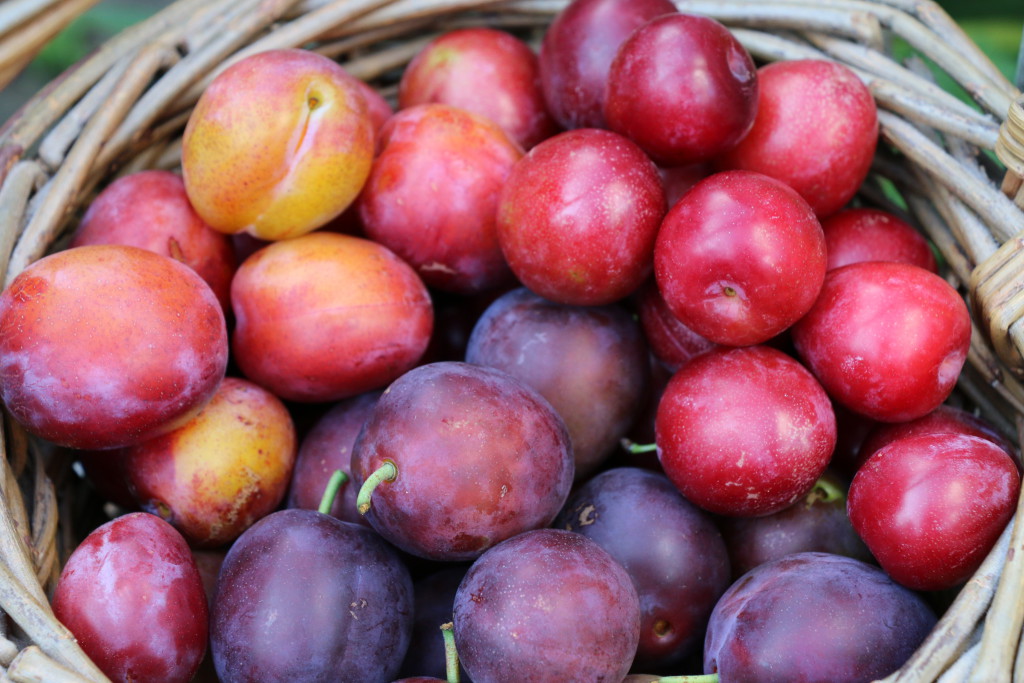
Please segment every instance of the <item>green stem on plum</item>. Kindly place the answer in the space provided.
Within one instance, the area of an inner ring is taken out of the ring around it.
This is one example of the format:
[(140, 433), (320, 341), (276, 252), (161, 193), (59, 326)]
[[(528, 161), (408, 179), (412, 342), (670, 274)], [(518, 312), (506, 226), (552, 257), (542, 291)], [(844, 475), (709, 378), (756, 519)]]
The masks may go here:
[(366, 479), (360, 489), (357, 495), (357, 507), (360, 514), (365, 515), (369, 510), (371, 506), (371, 495), (378, 485), (386, 481), (393, 481), (397, 476), (397, 469), (393, 462), (386, 460), (383, 464)]
[(455, 643), (453, 631), (453, 622), (448, 622), (440, 626), (445, 646), (445, 653), (446, 673), (447, 683), (460, 683), (460, 673), (459, 660)]
[(826, 477), (820, 477), (815, 483), (807, 497), (807, 505), (809, 506), (817, 502), (831, 503), (845, 499), (845, 491), (836, 485)]
[(626, 438), (623, 438), (620, 443), (623, 448), (632, 454), (638, 454), (654, 452), (658, 449), (656, 443), (644, 444), (638, 444)]
[(341, 470), (336, 470), (332, 475), (326, 487), (318, 509), (321, 514), (329, 515), (332, 506), (340, 488), (350, 478)]
[(712, 674), (690, 675), (670, 676), (657, 679), (652, 683), (719, 683), (719, 673)]

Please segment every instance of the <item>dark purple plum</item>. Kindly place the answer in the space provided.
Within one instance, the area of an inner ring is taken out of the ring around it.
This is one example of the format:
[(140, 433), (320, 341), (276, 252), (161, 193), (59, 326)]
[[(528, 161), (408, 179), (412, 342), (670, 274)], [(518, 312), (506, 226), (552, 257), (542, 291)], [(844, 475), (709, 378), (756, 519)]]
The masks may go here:
[(609, 456), (632, 425), (643, 405), (649, 381), (649, 354), (640, 327), (624, 308), (614, 305), (595, 307), (573, 306), (551, 302), (524, 288), (505, 293), (487, 309), (476, 324), (467, 347), (466, 360), (471, 363), (493, 367), (513, 375), (535, 389), (548, 400), (565, 422), (572, 444), (577, 480), (592, 472)]
[(550, 113), (564, 128), (605, 127), (603, 111), (606, 84), (610, 66), (619, 47), (634, 30), (656, 16), (677, 11), (671, 0), (574, 0), (553, 21), (546, 32), (539, 55), (539, 67), (542, 90)]
[(454, 605), (454, 634), (460, 660), (475, 683), (565, 681), (621, 681), (628, 672), (639, 642), (640, 612), (638, 596), (630, 578), (623, 567), (597, 543), (573, 531), (542, 529), (523, 533), (488, 550), (470, 567), (456, 594)]
[(221, 569), (211, 615), (211, 647), (216, 670), (223, 683), (246, 682), (351, 681), (361, 683), (392, 681), (407, 650), (411, 631), (413, 602), (411, 576), (396, 552), (373, 531), (314, 511), (293, 509), (274, 512), (247, 529), (232, 545)]
[(719, 674), (722, 681), (733, 683), (791, 683), (795, 681), (845, 683), (873, 681), (894, 672), (914, 652), (936, 623), (935, 615), (919, 595), (893, 582), (877, 567), (843, 556), (812, 552), (787, 556), (757, 567), (733, 584), (717, 604), (710, 619), (704, 650), (704, 672)]
[(429, 575), (414, 581), (414, 620), (411, 641), (399, 674), (406, 677), (431, 676), (442, 680), (446, 678), (445, 645), (440, 626), (452, 621), (453, 605), (456, 591), (469, 566), (458, 564), (445, 567)]
[[(287, 499), (287, 508), (318, 510), (327, 483), (335, 471), (340, 469), (347, 474), (351, 472), (351, 454), (354, 443), (362, 426), (380, 395), (381, 391), (372, 391), (337, 403), (317, 421), (303, 439), (299, 448)], [(356, 508), (357, 487), (349, 480), (340, 489), (330, 510), (331, 515), (345, 521), (369, 525)]]
[(441, 362), (418, 367), (392, 383), (377, 402), (355, 444), (352, 459), (353, 479), (361, 485), (388, 462), (396, 472), (373, 489), (366, 514), (371, 525), (387, 540), (412, 555), (432, 560), (451, 561), (474, 559), (490, 547), (521, 532), (549, 525), (569, 495), (574, 469), (569, 436), (564, 423), (545, 398), (523, 382), (500, 370), (458, 362)]
[(722, 518), (719, 524), (729, 552), (733, 576), (737, 578), (757, 566), (784, 556), (801, 552), (817, 551), (850, 557), (867, 562), (873, 561), (870, 551), (854, 530), (846, 511), (846, 489), (848, 484), (831, 472), (826, 471), (811, 490), (800, 500), (788, 508), (767, 516), (740, 518)]
[(715, 604), (730, 584), (729, 558), (722, 536), (709, 515), (687, 501), (664, 475), (636, 468), (616, 468), (599, 473), (575, 491), (553, 526), (583, 534), (603, 547), (627, 570), (637, 590), (641, 611), (640, 638), (634, 668), (668, 670), (681, 663), (702, 640), (707, 621)]

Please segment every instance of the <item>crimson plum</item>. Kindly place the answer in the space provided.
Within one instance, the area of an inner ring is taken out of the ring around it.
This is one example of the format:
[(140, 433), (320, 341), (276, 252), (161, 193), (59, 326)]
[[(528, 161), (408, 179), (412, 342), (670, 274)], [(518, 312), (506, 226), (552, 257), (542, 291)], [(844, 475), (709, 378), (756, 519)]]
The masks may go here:
[(720, 674), (720, 680), (732, 683), (791, 683), (795, 681), (818, 681), (832, 683), (866, 683), (893, 673), (915, 650), (936, 623), (936, 617), (921, 597), (891, 581), (880, 569), (851, 558), (814, 552), (790, 555), (757, 567), (733, 584), (717, 604), (710, 619), (704, 653), (704, 672)]
[(53, 598), (55, 616), (71, 631), (82, 648), (103, 672), (114, 681), (122, 682), (146, 680), (187, 683), (196, 673), (207, 647), (208, 617), (206, 597), (199, 572), (185, 540), (170, 524), (151, 514), (136, 511), (114, 519), (91, 532), (73, 552), (60, 575)]
[(656, 441), (664, 471), (688, 500), (709, 511), (730, 516), (766, 515), (788, 507), (810, 490), (829, 462), (836, 440), (836, 420), (829, 399), (814, 377), (794, 359), (770, 347), (757, 346), (714, 350), (689, 361), (671, 378), (661, 399), (656, 416)]
[(458, 362), (438, 362), (413, 369), (391, 384), (375, 405), (355, 443), (352, 458), (352, 477), (360, 485), (389, 462), (395, 472), (372, 490), (366, 519), (382, 536), (406, 552), (427, 559), (452, 561), (472, 559), (502, 540), (531, 529), (547, 526), (559, 511), (569, 493), (574, 471), (569, 435), (561, 418), (539, 393), (511, 375), (495, 369)]
[(634, 582), (640, 600), (641, 618), (640, 638), (633, 668), (663, 670), (678, 666), (702, 641), (707, 620), (715, 604), (730, 583), (729, 559), (725, 544), (711, 517), (687, 501), (664, 475), (636, 468), (624, 467), (607, 470), (590, 479), (574, 492), (552, 526), (583, 534), (598, 543), (624, 567)]
[(373, 531), (315, 511), (291, 509), (272, 513), (245, 531), (230, 548), (221, 568), (211, 614), (211, 647), (218, 676), (225, 683), (244, 681), (265, 683), (298, 681), (381, 683), (393, 680), (408, 646), (412, 622), (412, 580), (398, 554)]
[(822, 220), (828, 258), (828, 270), (859, 261), (893, 261), (909, 263), (937, 273), (938, 269), (934, 255), (925, 237), (906, 222), (894, 214), (874, 208), (859, 207), (842, 210)]
[(828, 271), (819, 297), (810, 311), (792, 328), (792, 338), (798, 353), (832, 397), (854, 411), (883, 422), (900, 422), (923, 416), (943, 403), (953, 390), (970, 348), (971, 322), (967, 306), (956, 290), (938, 275), (913, 265), (893, 262), (859, 262)]
[(615, 302), (634, 292), (651, 272), (655, 239), (666, 210), (664, 191), (657, 169), (637, 145), (616, 133), (594, 129), (581, 129), (559, 134), (539, 144), (514, 166), (500, 197), (497, 223), (499, 243), (511, 269), (523, 284), (541, 296), (564, 304), (597, 305)]
[(850, 68), (837, 62), (809, 59), (774, 62), (758, 69), (758, 96), (757, 115), (751, 130), (735, 147), (718, 158), (717, 163), (721, 169), (743, 169), (760, 172), (785, 182), (803, 196), (821, 218), (842, 208), (855, 194), (869, 171), (878, 140), (878, 124), (875, 100), (870, 91)]
[(565, 423), (571, 440), (577, 480), (589, 475), (611, 454), (634, 421), (648, 386), (648, 352), (639, 327), (626, 311), (618, 306), (583, 307), (552, 303), (521, 287), (500, 297), (480, 317), (470, 338), (466, 353), (467, 362), (496, 368), (516, 377), (535, 389), (550, 402)]
[(674, 372), (691, 359), (718, 346), (695, 332), (673, 314), (658, 289), (656, 282), (652, 277), (639, 290), (637, 300), (639, 320), (652, 352), (668, 368)]
[(656, 282), (671, 312), (696, 333), (716, 343), (737, 346), (762, 343), (784, 331), (804, 315), (814, 303), (824, 280), (827, 259), (823, 231), (811, 208), (795, 191), (778, 181), (757, 173), (737, 171), (713, 174), (693, 187), (666, 215), (657, 238), (654, 257)]
[(681, 13), (673, 13), (652, 19), (635, 30), (620, 46), (609, 69), (604, 110), (609, 128), (633, 140), (658, 163), (664, 165), (683, 165), (711, 159), (733, 148), (754, 125), (758, 99), (757, 71), (748, 52), (725, 26), (710, 17)]
[(564, 128), (605, 128), (603, 108), (608, 71), (618, 49), (632, 31), (656, 16), (676, 12), (676, 6), (669, 0), (573, 0), (557, 15), (545, 32), (539, 56), (539, 69), (542, 89), (549, 111)]
[(541, 529), (522, 533), (491, 548), (474, 562), (456, 592), (453, 615), (454, 633), (461, 662), (475, 683), (538, 681), (621, 681), (629, 670), (639, 642), (640, 608), (636, 590), (626, 570), (606, 551), (587, 537), (567, 530)]
[(1020, 488), (1020, 476), (1014, 462), (1004, 450), (989, 440), (963, 434), (934, 433), (908, 436), (894, 441), (873, 454), (859, 469), (850, 486), (848, 509), (852, 524), (885, 571), (897, 582), (916, 590), (939, 590), (952, 587), (967, 579), (980, 565), (1013, 514)]

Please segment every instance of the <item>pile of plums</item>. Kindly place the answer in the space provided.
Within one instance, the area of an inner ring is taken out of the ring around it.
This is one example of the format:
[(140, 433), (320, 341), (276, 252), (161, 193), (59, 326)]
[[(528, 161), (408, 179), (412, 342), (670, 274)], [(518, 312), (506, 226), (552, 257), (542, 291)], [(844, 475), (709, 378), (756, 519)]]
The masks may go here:
[(403, 70), (395, 105), (326, 57), (303, 49), (263, 52), (235, 62), (208, 86), (184, 130), (180, 171), (138, 171), (105, 185), (78, 221), (69, 246), (30, 265), (0, 295), (0, 394), (10, 414), (34, 436), (69, 451), (116, 517), (88, 533), (61, 573), (52, 607), (94, 661), (115, 681), (337, 681), (452, 680), (493, 681), (618, 681), (673, 674), (719, 674), (722, 681), (868, 681), (896, 671), (933, 628), (945, 594), (971, 576), (1008, 522), (1020, 489), (1018, 450), (994, 425), (963, 407), (953, 392), (968, 353), (972, 324), (962, 296), (946, 280), (927, 240), (897, 210), (872, 207), (857, 196), (877, 150), (875, 100), (853, 71), (835, 62), (808, 60), (758, 65), (726, 27), (707, 17), (678, 13), (670, 0), (573, 0), (547, 29), (538, 53), (517, 35), (486, 28), (459, 29), (436, 38)]

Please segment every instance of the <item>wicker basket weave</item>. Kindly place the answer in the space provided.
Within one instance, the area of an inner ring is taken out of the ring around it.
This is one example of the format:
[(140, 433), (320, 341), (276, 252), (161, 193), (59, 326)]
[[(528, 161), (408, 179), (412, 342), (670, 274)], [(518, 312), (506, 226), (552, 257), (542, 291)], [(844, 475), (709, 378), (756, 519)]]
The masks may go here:
[[(1024, 221), (1024, 98), (937, 4), (928, 0), (675, 0), (681, 11), (708, 15), (725, 23), (758, 61), (825, 57), (849, 65), (868, 84), (878, 103), (881, 139), (873, 170), (861, 193), (869, 202), (909, 216), (944, 254), (948, 278), (967, 298), (976, 322), (969, 358), (957, 391), (1007, 434), (1020, 434), (1024, 420)], [(503, 26), (535, 41), (568, 0), (179, 0), (156, 16), (123, 32), (43, 89), (0, 129), (0, 279), (5, 283), (58, 244), (98, 190), (116, 176), (147, 168), (175, 168), (180, 161), (180, 133), (204, 85), (228, 65), (246, 55), (273, 48), (308, 47), (339, 60), (350, 72), (379, 86), (386, 96), (394, 96), (395, 72), (439, 32), (467, 25)], [(63, 560), (74, 546), (76, 483), (65, 460), (5, 416), (0, 444), (0, 608), (12, 618), (6, 631), (0, 620), (0, 663), (13, 681), (107, 681), (53, 616), (47, 600)], [(1024, 649), (1019, 641), (1024, 620), (1024, 531), (1011, 523), (977, 574), (966, 584), (930, 636), (905, 666), (885, 681), (1024, 681)], [(52, 34), (97, 0), (9, 0), (0, 6), (0, 87), (7, 83)], [(970, 107), (935, 85), (932, 71), (937, 65), (978, 102)], [(896, 41), (908, 42), (915, 56), (897, 63), (891, 55)], [(884, 187), (892, 183), (906, 200), (909, 212), (893, 205)]]

